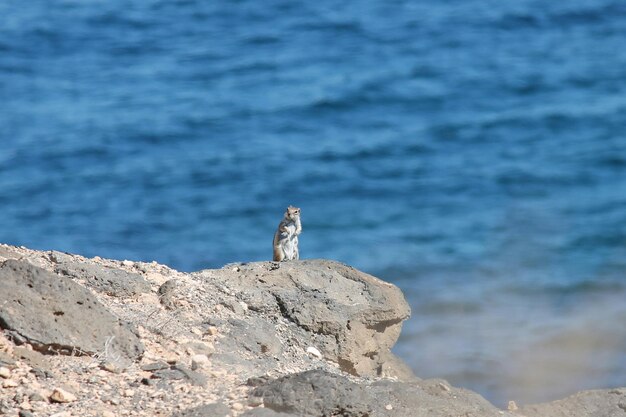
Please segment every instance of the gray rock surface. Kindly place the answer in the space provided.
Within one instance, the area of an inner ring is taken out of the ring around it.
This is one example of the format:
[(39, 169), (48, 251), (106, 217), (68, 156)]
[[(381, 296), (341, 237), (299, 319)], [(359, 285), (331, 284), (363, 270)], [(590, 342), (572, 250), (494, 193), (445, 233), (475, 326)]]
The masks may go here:
[(371, 411), (370, 399), (364, 386), (354, 383), (345, 377), (318, 370), (313, 370), (301, 373), (289, 375), (269, 382), (255, 389), (252, 395), (263, 398), (265, 407), (278, 412), (314, 417), (339, 415), (347, 417), (356, 417), (367, 416)]
[(518, 415), (526, 417), (626, 417), (626, 387), (614, 389), (604, 390), (593, 390), (580, 392), (564, 399), (552, 402), (535, 405), (526, 406), (520, 409)]
[(57, 264), (55, 268), (56, 273), (77, 279), (87, 281), (90, 287), (109, 295), (119, 297), (130, 297), (151, 291), (151, 286), (141, 275), (114, 268), (106, 267), (89, 261), (79, 262), (74, 259), (71, 255), (64, 254), (60, 252), (53, 252), (49, 257)]
[(177, 287), (177, 279), (171, 279), (166, 282), (160, 286), (158, 292), (160, 303), (165, 307), (172, 310), (175, 306), (175, 295)]
[(325, 359), (338, 363), (343, 370), (354, 375), (367, 376), (396, 376), (404, 379), (413, 377), (412, 373), (389, 351), (399, 336), (402, 324), (410, 315), (410, 310), (401, 292), (397, 287), (341, 263), (324, 260), (307, 260), (281, 263), (263, 262), (228, 266), (216, 272), (252, 311), (281, 316), (297, 326), (303, 331), (301, 338), (319, 350)]
[(20, 254), (9, 247), (7, 246), (0, 246), (0, 259), (15, 259), (20, 257)]
[(469, 390), (452, 387), (444, 380), (436, 379), (408, 382), (400, 382), (385, 380), (376, 382), (370, 385), (371, 401), (374, 409), (371, 417), (393, 416), (398, 417), (447, 417), (451, 416), (476, 417), (512, 417), (513, 415), (497, 408), (478, 394)]
[(256, 408), (247, 411), (242, 414), (241, 417), (301, 417), (297, 415), (289, 413), (279, 413), (273, 410), (265, 408)]
[(16, 366), (16, 360), (10, 355), (2, 351), (0, 351), (0, 365), (1, 367), (5, 367), (12, 368)]
[(231, 330), (230, 337), (226, 339), (223, 343), (232, 345), (232, 349), (242, 348), (251, 353), (258, 355), (264, 354), (274, 356), (282, 354), (282, 348), (279, 340), (276, 336), (276, 328), (266, 321), (256, 318), (250, 318), (246, 320), (234, 319), (227, 320)]
[(0, 265), (0, 328), (10, 331), (16, 338), (25, 340), (37, 350), (46, 353), (81, 354), (94, 354), (109, 355), (113, 358), (120, 355), (128, 359), (136, 359), (143, 353), (143, 347), (139, 339), (126, 323), (122, 322), (114, 316), (86, 289), (75, 283), (69, 278), (57, 276), (47, 271), (32, 265), (26, 261), (8, 260)]
[(287, 376), (270, 381), (258, 387), (253, 391), (253, 395), (262, 398), (265, 407), (279, 413), (291, 413), (299, 416), (316, 417), (332, 416), (359, 417), (381, 417), (385, 416), (404, 417), (437, 417), (460, 416), (491, 417), (512, 416), (512, 414), (501, 411), (477, 394), (468, 390), (450, 387), (444, 380), (432, 380), (405, 382), (384, 380), (369, 384), (356, 383), (345, 377), (318, 370), (314, 370)]
[(212, 403), (188, 409), (183, 411), (175, 414), (171, 417), (230, 417), (230, 408), (222, 403)]
[[(72, 391), (76, 398), (70, 405), (72, 415), (131, 414), (141, 416), (163, 415), (182, 417), (220, 416), (267, 417), (339, 416), (350, 417), (626, 417), (626, 388), (585, 392), (556, 402), (525, 407), (515, 412), (501, 411), (474, 392), (450, 386), (445, 380), (420, 380), (390, 351), (410, 310), (398, 288), (338, 262), (317, 260), (280, 263), (268, 262), (229, 265), (223, 268), (186, 274), (153, 262), (120, 261), (33, 250), (0, 244), (0, 261), (0, 362), (5, 367), (0, 378), (0, 414), (17, 415), (24, 409), (36, 415), (56, 415), (61, 405), (48, 402), (49, 394), (59, 387)], [(118, 353), (137, 361), (121, 366), (110, 358)], [(42, 354), (37, 351), (72, 353), (97, 353), (96, 357)], [(126, 286), (123, 276), (141, 277)], [(108, 334), (116, 337), (103, 349)], [(150, 284), (133, 287), (141, 279)]]

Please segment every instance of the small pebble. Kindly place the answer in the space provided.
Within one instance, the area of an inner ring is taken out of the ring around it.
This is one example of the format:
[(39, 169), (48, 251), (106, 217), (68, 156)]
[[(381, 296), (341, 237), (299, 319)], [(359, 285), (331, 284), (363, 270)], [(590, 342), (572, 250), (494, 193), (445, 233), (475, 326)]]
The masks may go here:
[(217, 328), (214, 326), (209, 326), (207, 330), (207, 334), (211, 335), (212, 336), (216, 335), (218, 332)]
[(0, 377), (6, 379), (10, 378), (11, 374), (11, 372), (8, 368), (4, 367), (0, 367)]
[(50, 401), (60, 403), (67, 403), (71, 402), (76, 401), (77, 397), (75, 395), (60, 388), (59, 388), (54, 389), (54, 390), (50, 396)]
[(126, 389), (125, 391), (124, 389), (123, 395), (126, 397), (133, 397), (135, 395), (135, 391), (132, 389)]
[(307, 347), (306, 352), (314, 356), (319, 359), (322, 359), (323, 357), (319, 350), (316, 348), (312, 346), (308, 346), (310, 347)]
[(10, 388), (17, 387), (19, 384), (15, 381), (11, 379), (8, 379), (4, 380), (2, 385), (4, 389), (5, 388)]
[(20, 410), (18, 415), (20, 416), (18, 417), (35, 417), (33, 413), (27, 410)]
[(389, 411), (392, 410), (393, 410), (393, 406), (391, 404), (387, 404), (385, 407), (385, 409)]
[(508, 408), (507, 406), (508, 411), (514, 411), (518, 410), (518, 407), (515, 401), (509, 401), (508, 404)]
[(23, 410), (32, 410), (32, 406), (28, 400), (27, 400), (19, 404), (19, 408)]
[(194, 355), (191, 359), (191, 366), (192, 370), (196, 370), (206, 368), (209, 364), (209, 359), (206, 355), (200, 354), (196, 355)]
[(46, 396), (41, 392), (34, 392), (29, 395), (29, 401), (32, 402), (37, 402), (46, 401)]
[(243, 410), (244, 406), (240, 403), (236, 402), (232, 404), (232, 409), (236, 411), (240, 411)]
[(449, 387), (445, 384), (440, 382), (438, 385), (441, 389), (447, 392), (449, 392), (450, 391), (450, 387)]
[(101, 365), (101, 367), (102, 369), (112, 373), (119, 373), (123, 370), (121, 368), (117, 366), (113, 363), (109, 361), (105, 362)]

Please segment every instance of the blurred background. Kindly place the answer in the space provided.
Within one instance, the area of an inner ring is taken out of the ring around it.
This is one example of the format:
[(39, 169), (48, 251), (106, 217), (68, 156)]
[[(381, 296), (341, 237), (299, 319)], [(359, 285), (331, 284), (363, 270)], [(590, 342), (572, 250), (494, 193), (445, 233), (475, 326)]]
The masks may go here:
[(442, 376), (454, 384), (476, 390), (498, 405), (550, 400), (584, 389), (626, 385), (626, 3), (621, 0), (570, 0), (566, 2), (473, 0), (256, 1), (3, 0), (0, 9), (0, 242), (110, 258), (155, 261), (186, 271), (219, 267), (228, 262), (270, 260), (272, 235), (288, 204), (302, 207), (303, 230), (300, 240), (301, 257), (337, 259), (401, 286), (414, 311), (395, 350), (420, 377)]

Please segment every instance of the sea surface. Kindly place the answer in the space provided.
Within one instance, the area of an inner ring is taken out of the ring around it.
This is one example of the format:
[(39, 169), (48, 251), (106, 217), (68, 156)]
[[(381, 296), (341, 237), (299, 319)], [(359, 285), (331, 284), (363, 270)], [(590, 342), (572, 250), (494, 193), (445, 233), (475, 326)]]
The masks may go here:
[(533, 0), (383, 0), (294, 2), (289, 0), (237, 1), (5, 0), (0, 2), (0, 242), (112, 258), (162, 262), (185, 271), (219, 267), (229, 262), (270, 260), (272, 235), (287, 205), (301, 206), (303, 227), (299, 248), (303, 258), (334, 258), (395, 283), (402, 289), (414, 310), (395, 349), (420, 377), (439, 377), (477, 391), (500, 406), (513, 399), (519, 404), (555, 399), (582, 389), (626, 386), (626, 3), (622, 0), (572, 0), (556, 2)]

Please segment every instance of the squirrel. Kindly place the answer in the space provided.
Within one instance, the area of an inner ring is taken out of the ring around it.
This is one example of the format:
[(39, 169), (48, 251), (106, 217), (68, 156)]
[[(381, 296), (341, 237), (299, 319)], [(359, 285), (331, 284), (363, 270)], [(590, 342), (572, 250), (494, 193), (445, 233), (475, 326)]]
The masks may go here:
[(298, 237), (302, 230), (300, 218), (300, 208), (289, 206), (286, 211), (283, 218), (279, 224), (278, 228), (274, 236), (273, 243), (273, 261), (281, 262), (288, 260), (299, 260)]

